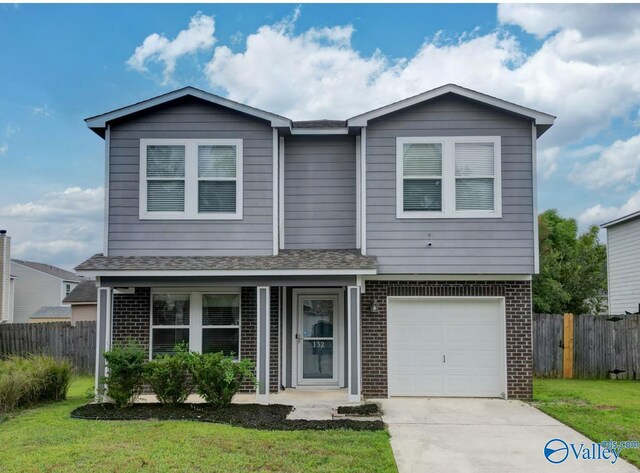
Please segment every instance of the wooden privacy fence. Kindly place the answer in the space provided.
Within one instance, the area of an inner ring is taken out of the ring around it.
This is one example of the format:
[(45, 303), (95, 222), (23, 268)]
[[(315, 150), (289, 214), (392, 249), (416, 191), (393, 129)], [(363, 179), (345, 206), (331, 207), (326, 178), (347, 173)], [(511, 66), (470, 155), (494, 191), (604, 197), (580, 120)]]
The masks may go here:
[(533, 314), (533, 339), (534, 375), (540, 377), (589, 378), (603, 378), (640, 379), (640, 315), (584, 315), (562, 314)]
[(77, 374), (93, 373), (95, 368), (96, 344), (96, 322), (79, 322), (74, 326), (64, 322), (43, 323), (5, 324), (0, 325), (0, 356), (38, 354), (50, 355), (57, 359), (66, 359), (72, 363)]

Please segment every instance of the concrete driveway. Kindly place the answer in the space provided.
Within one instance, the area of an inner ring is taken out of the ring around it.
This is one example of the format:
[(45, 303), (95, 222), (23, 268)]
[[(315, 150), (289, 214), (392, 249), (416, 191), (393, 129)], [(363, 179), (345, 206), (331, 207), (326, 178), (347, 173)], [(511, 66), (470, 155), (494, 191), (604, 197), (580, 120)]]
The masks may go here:
[[(613, 456), (608, 460), (582, 460), (586, 448), (590, 449), (593, 443), (581, 434), (523, 402), (486, 399), (421, 398), (394, 398), (381, 401), (384, 421), (388, 424), (391, 435), (391, 443), (400, 473), (509, 472), (626, 472), (638, 473), (637, 469), (620, 458), (612, 465)], [(560, 441), (550, 445), (559, 452), (549, 456), (556, 461), (561, 460), (565, 452), (569, 455), (559, 464), (551, 464), (544, 455), (545, 444), (555, 438), (562, 439), (568, 446), (565, 451)], [(584, 444), (580, 459), (575, 459), (570, 443), (577, 449)], [(617, 441), (639, 439), (612, 439)]]

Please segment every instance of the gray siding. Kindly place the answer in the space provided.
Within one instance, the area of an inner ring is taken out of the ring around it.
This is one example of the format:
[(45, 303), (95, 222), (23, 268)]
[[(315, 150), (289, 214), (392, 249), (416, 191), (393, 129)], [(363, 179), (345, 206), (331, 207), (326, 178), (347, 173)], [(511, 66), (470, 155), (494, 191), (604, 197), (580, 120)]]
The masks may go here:
[[(11, 264), (11, 273), (16, 277), (14, 285), (13, 318), (13, 323), (28, 323), (32, 315), (40, 308), (46, 306), (62, 306), (63, 292), (63, 280), (56, 277), (13, 262)], [(78, 284), (70, 282), (73, 288)]]
[[(401, 274), (406, 273), (455, 274), (475, 273), (498, 274), (533, 274), (534, 268), (532, 149), (531, 121), (453, 96), (444, 97), (406, 109), (372, 121), (367, 128), (366, 154), (367, 214), (366, 219), (367, 253), (378, 257), (379, 273)], [(395, 185), (396, 138), (403, 136), (502, 136), (502, 219), (397, 219)], [(432, 241), (433, 247), (427, 247), (427, 241)]]
[(298, 137), (300, 136), (286, 137), (285, 147), (284, 182), (284, 210), (285, 214), (284, 231), (285, 249), (356, 249), (356, 173), (355, 136)]
[[(272, 129), (268, 123), (219, 106), (189, 99), (142, 115), (112, 126), (110, 144), (109, 197), (109, 229), (108, 247), (110, 256), (183, 255), (272, 255)], [(218, 138), (243, 139), (243, 159), (244, 207), (242, 220), (139, 220), (139, 140), (143, 138), (182, 138), (213, 139)]]
[(637, 313), (640, 302), (640, 217), (611, 227), (607, 228), (609, 299), (609, 314), (622, 314), (626, 311)]

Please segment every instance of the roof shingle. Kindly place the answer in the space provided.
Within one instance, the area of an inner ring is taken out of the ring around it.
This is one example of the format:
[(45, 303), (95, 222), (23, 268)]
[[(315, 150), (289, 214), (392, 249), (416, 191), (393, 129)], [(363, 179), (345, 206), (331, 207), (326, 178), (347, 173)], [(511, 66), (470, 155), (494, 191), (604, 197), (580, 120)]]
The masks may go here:
[(64, 298), (63, 303), (86, 303), (97, 302), (97, 291), (96, 282), (92, 280), (88, 281), (84, 281), (79, 284)]
[(12, 259), (12, 261), (23, 266), (54, 276), (66, 281), (78, 282), (82, 279), (75, 274), (71, 272), (58, 267), (53, 266), (48, 264), (30, 261), (16, 259)]
[(185, 271), (193, 270), (208, 271), (248, 271), (309, 270), (311, 274), (316, 270), (374, 270), (378, 267), (376, 257), (362, 255), (359, 250), (285, 250), (274, 256), (135, 256), (131, 257), (95, 255), (74, 268), (78, 271)]

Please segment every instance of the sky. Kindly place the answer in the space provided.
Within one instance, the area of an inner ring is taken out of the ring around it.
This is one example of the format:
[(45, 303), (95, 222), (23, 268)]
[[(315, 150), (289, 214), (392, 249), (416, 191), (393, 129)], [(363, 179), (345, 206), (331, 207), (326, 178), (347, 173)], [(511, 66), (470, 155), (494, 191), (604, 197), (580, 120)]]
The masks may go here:
[(85, 127), (85, 118), (190, 85), (294, 119), (343, 119), (447, 83), (454, 83), (558, 116), (555, 124), (538, 142), (538, 209), (557, 208), (562, 215), (577, 219), (582, 229), (640, 209), (640, 5), (424, 4), (420, 5), (308, 4), (58, 5), (0, 5), (0, 227), (12, 235), (12, 256), (71, 268), (103, 248), (104, 141)]

